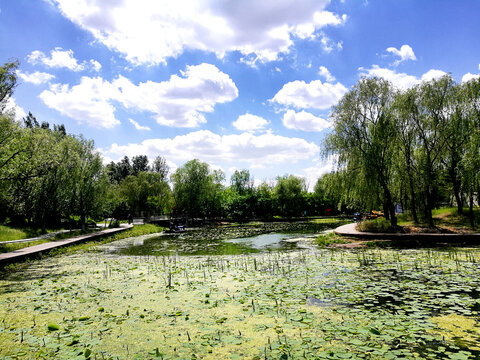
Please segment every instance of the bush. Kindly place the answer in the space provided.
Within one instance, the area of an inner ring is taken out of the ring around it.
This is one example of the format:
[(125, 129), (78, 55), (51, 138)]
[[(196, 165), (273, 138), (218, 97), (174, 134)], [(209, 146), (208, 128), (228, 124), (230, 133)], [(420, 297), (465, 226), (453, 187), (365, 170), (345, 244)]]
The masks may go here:
[(333, 244), (343, 244), (348, 243), (342, 237), (338, 235), (333, 232), (325, 234), (323, 234), (319, 235), (315, 241), (318, 246), (323, 247), (328, 247)]
[(395, 229), (392, 228), (389, 220), (386, 219), (382, 217), (375, 219), (371, 220), (367, 220), (360, 222), (357, 226), (357, 230), (363, 232), (386, 233), (391, 232), (395, 232)]

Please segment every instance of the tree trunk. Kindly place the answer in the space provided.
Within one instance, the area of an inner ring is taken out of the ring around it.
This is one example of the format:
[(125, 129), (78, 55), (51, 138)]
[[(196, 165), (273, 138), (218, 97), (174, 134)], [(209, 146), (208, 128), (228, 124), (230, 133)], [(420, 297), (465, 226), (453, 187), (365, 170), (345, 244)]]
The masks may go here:
[(459, 215), (463, 215), (463, 202), (462, 198), (460, 194), (460, 184), (455, 173), (453, 169), (451, 169), (450, 173), (452, 181), (453, 189), (453, 191), (457, 205), (457, 211)]
[(409, 178), (409, 183), (411, 202), (411, 210), (414, 222), (415, 222), (416, 225), (419, 221), (418, 222), (418, 217), (416, 209), (416, 201), (415, 190), (413, 180), (410, 169), (407, 170), (407, 171)]
[(473, 189), (471, 189), (469, 196), (469, 218), (471, 227), (473, 228), (474, 226), (475, 221), (474, 220), (473, 206), (474, 202)]
[(384, 186), (384, 190), (386, 206), (387, 209), (390, 214), (390, 223), (392, 227), (396, 227), (397, 225), (397, 219), (395, 215), (395, 208), (390, 192), (386, 186)]
[(81, 227), (82, 231), (85, 231), (86, 227), (85, 228), (86, 216), (84, 208), (84, 202), (83, 195), (84, 194), (80, 193), (80, 201), (79, 205), (80, 209), (80, 215)]

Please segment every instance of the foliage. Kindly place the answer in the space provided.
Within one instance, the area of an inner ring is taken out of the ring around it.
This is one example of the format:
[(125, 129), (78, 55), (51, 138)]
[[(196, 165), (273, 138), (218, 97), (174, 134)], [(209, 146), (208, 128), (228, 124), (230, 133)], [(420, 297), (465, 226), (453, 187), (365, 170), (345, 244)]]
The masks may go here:
[(221, 213), (221, 199), (222, 183), (224, 175), (218, 171), (210, 171), (209, 165), (196, 159), (188, 162), (178, 169), (171, 177), (173, 185), (173, 193), (175, 201), (175, 211), (180, 214), (186, 214), (189, 218), (200, 217), (211, 217)]
[(323, 176), (317, 185), (337, 203), (361, 210), (369, 210), (383, 206), (386, 216), (391, 218), (391, 226), (395, 225), (394, 203), (400, 203), (404, 209), (411, 211), (415, 224), (424, 219), (430, 227), (434, 226), (432, 210), (439, 205), (455, 203), (460, 214), (467, 200), (470, 226), (474, 226), (475, 221), (473, 209), (479, 198), (480, 155), (478, 151), (480, 144), (480, 79), (475, 79), (459, 84), (455, 83), (450, 75), (441, 78), (423, 82), (407, 90), (394, 89), (387, 81), (375, 78), (363, 79), (349, 91), (334, 109), (331, 118), (334, 124), (334, 130), (325, 143), (325, 154), (335, 156), (338, 160), (337, 172)]
[(392, 228), (391, 223), (381, 216), (380, 218), (369, 220), (364, 220), (357, 224), (357, 229), (360, 231), (364, 232), (385, 233), (394, 232), (396, 228)]
[(316, 238), (315, 242), (318, 246), (323, 247), (328, 247), (334, 244), (343, 244), (347, 243), (347, 242), (344, 237), (336, 234), (332, 232), (329, 233), (320, 235)]
[(0, 116), (4, 113), (7, 103), (9, 99), (12, 95), (17, 83), (17, 76), (16, 71), (19, 65), (18, 59), (7, 63), (0, 67)]

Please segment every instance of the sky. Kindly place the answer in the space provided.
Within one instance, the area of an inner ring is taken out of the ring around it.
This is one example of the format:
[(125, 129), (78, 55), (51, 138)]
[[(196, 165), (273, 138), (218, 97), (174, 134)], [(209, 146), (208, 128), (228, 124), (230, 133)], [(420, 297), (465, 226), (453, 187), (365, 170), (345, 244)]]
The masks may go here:
[(93, 140), (105, 163), (119, 160), (125, 156), (146, 155), (151, 161), (158, 155), (165, 157), (172, 171), (195, 157), (225, 172), (227, 181), (235, 170), (248, 169), (254, 180), (271, 182), (278, 176), (289, 174), (304, 177), (311, 189), (319, 176), (332, 170), (332, 159), (322, 157), (323, 141), (332, 129), (328, 114), (346, 92), (364, 76), (378, 76), (386, 78), (399, 88), (404, 89), (448, 73), (459, 83), (480, 76), (480, 1), (470, 0), (261, 0), (0, 0), (0, 65), (15, 58), (20, 61), (17, 87), (11, 103), (20, 119), (29, 111), (40, 121), (65, 125), (67, 132)]

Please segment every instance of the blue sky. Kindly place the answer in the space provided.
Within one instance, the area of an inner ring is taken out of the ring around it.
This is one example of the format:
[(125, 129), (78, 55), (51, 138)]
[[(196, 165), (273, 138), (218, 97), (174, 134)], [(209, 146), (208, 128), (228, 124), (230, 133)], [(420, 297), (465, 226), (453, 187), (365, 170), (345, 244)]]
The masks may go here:
[(331, 0), (194, 0), (0, 0), (0, 63), (17, 58), (21, 63), (18, 74), (19, 83), (12, 102), (20, 119), (29, 110), (41, 121), (65, 125), (68, 132), (93, 139), (105, 162), (146, 153), (151, 160), (158, 155), (165, 156), (172, 170), (195, 157), (225, 171), (228, 180), (234, 169), (248, 169), (257, 181), (270, 181), (279, 175), (292, 174), (305, 177), (312, 187), (320, 174), (331, 170), (331, 162), (321, 157), (322, 140), (330, 129), (328, 116), (332, 106), (363, 76), (383, 76), (402, 89), (450, 72), (458, 83), (480, 75), (480, 1), (404, 0)]

